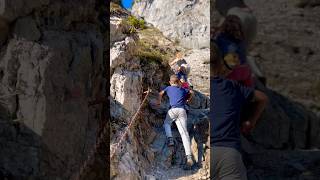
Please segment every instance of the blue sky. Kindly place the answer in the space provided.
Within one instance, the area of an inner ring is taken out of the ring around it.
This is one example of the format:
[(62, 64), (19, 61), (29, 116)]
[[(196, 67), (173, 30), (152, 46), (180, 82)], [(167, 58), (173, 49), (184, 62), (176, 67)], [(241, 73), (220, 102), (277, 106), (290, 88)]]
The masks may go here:
[(122, 6), (127, 9), (130, 9), (132, 7), (133, 3), (134, 0), (121, 0)]

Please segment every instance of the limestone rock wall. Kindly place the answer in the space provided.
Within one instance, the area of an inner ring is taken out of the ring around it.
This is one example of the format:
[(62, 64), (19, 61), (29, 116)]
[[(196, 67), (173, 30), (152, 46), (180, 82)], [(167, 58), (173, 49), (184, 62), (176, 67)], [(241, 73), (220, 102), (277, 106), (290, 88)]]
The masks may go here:
[(210, 52), (209, 48), (204, 48), (206, 49), (197, 50), (199, 49), (194, 49), (186, 53), (185, 57), (184, 57), (191, 68), (191, 70), (189, 78), (191, 79), (191, 83), (193, 84), (194, 88), (202, 92), (203, 93), (210, 94)]
[(0, 35), (0, 123), (0, 177), (29, 177), (49, 179), (53, 178), (68, 179), (79, 171), (80, 167), (93, 147), (96, 139), (101, 119), (101, 105), (88, 107), (88, 102), (98, 97), (105, 96), (105, 83), (103, 55), (104, 51), (103, 33), (97, 20), (98, 12), (95, 8), (95, 1), (60, 1), (40, 0), (34, 1), (16, 0), (12, 1), (0, 0), (0, 32), (7, 32)]
[(183, 46), (187, 48), (200, 48), (209, 47), (210, 25), (210, 4), (209, 0), (188, 0), (166, 1), (160, 1), (140, 0), (135, 2), (132, 8), (132, 13), (137, 16), (143, 17), (148, 23), (150, 23), (162, 31), (165, 36), (174, 41), (178, 42)]
[[(143, 81), (142, 81), (144, 74), (141, 67), (140, 60), (134, 57), (135, 50), (136, 50), (135, 46), (138, 38), (133, 34), (131, 36), (124, 33), (128, 27), (122, 25), (122, 20), (127, 16), (119, 17), (112, 15), (110, 19), (110, 34), (111, 38), (110, 61), (110, 96), (111, 118), (111, 136), (110, 149), (111, 153), (115, 152), (110, 164), (111, 168), (110, 178), (117, 179), (140, 179), (145, 171), (146, 158), (142, 156), (143, 139), (138, 139), (141, 133), (135, 128), (130, 129), (129, 132), (128, 138), (121, 142), (120, 149), (114, 149), (116, 148), (121, 136), (125, 131), (125, 129), (134, 113), (136, 112), (142, 100), (143, 86)], [(141, 128), (144, 124), (139, 124), (138, 127)], [(148, 128), (152, 130), (152, 127), (145, 127)]]
[(318, 73), (320, 69), (319, 63), (320, 53), (320, 48), (319, 41), (314, 40), (320, 38), (319, 27), (319, 23), (320, 9), (318, 0), (298, 0), (294, 1), (286, 0), (276, 1), (272, 3), (264, 0), (254, 1), (250, 0), (246, 0), (248, 4), (252, 7), (258, 20), (258, 33), (256, 41), (252, 45), (250, 54), (256, 59), (261, 68), (263, 73), (267, 76), (268, 86), (274, 90), (292, 99), (301, 103), (313, 111), (320, 117), (320, 82)]
[(252, 139), (254, 143), (258, 144), (263, 147), (267, 149), (310, 149), (319, 148), (320, 144), (318, 133), (320, 128), (319, 123), (319, 119), (316, 115), (299, 103), (293, 102), (288, 99), (282, 95), (276, 92), (266, 88), (260, 88), (267, 94), (269, 98), (269, 102), (261, 119), (256, 129), (254, 130)]

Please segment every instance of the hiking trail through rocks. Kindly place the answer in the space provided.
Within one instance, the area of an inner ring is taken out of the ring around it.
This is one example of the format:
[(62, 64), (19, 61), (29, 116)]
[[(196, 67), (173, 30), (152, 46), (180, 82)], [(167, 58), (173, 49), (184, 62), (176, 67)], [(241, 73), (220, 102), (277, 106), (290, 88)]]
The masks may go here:
[[(117, 143), (121, 142), (113, 157), (110, 158), (110, 175), (111, 179), (209, 179), (209, 151), (207, 146), (209, 137), (209, 96), (209, 52), (209, 48), (197, 49), (186, 49), (173, 42), (167, 38), (157, 29), (150, 25), (143, 29), (131, 34), (125, 34), (130, 28), (124, 22), (128, 16), (127, 13), (116, 13), (110, 17), (111, 32), (110, 67), (111, 72), (110, 89), (111, 100), (110, 104), (111, 120), (111, 137), (110, 146), (112, 151)], [(189, 105), (190, 109), (188, 113), (188, 123), (187, 127), (191, 141), (191, 147), (194, 160), (194, 164), (198, 162), (198, 151), (200, 155), (200, 163), (191, 170), (183, 170), (186, 159), (181, 137), (176, 127), (175, 123), (172, 123), (172, 131), (174, 138), (175, 146), (169, 148), (166, 143), (166, 137), (163, 125), (165, 117), (170, 105), (167, 97), (165, 95), (160, 106), (155, 106), (160, 89), (168, 85), (169, 77), (173, 73), (169, 64), (177, 52), (183, 52), (184, 58), (191, 67), (189, 77), (191, 77), (195, 93)], [(137, 111), (143, 100), (143, 93), (148, 87), (152, 88), (146, 102), (133, 125), (129, 128), (130, 120)], [(120, 139), (125, 134), (126, 134), (123, 143)]]

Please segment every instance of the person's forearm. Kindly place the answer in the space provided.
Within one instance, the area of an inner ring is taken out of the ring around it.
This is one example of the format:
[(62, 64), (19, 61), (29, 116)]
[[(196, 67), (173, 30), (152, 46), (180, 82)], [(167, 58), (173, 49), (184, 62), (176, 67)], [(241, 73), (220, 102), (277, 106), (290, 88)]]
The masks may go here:
[(252, 116), (249, 120), (253, 127), (255, 127), (264, 109), (266, 105), (266, 102), (257, 102), (257, 107), (253, 115)]
[(267, 103), (267, 99), (263, 99), (258, 101), (257, 100), (255, 110), (253, 115), (252, 116), (249, 120), (253, 127), (255, 127), (259, 119), (265, 108)]
[(169, 64), (172, 65), (178, 61), (180, 59), (175, 58), (177, 59), (175, 59)]
[(189, 103), (192, 99), (194, 94), (193, 90), (192, 92), (191, 90), (188, 98), (187, 100)]
[(190, 96), (187, 100), (187, 102), (190, 102), (192, 100), (192, 96)]
[(158, 103), (161, 104), (162, 98), (162, 94), (159, 94), (158, 99)]

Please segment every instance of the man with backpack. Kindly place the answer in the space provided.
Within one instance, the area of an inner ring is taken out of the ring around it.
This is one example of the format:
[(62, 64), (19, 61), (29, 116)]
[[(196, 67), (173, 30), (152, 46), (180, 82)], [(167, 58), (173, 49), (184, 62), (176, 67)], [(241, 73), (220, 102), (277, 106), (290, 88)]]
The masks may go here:
[[(241, 85), (238, 82), (231, 80), (225, 78), (230, 72), (220, 56), (216, 54), (218, 56), (212, 58), (210, 65), (211, 69), (211, 84), (210, 123), (211, 164), (210, 169), (211, 179), (220, 180), (247, 180), (246, 169), (242, 160), (241, 151), (240, 132), (248, 133), (255, 127), (258, 120), (266, 105), (267, 97), (264, 93)], [(255, 103), (255, 107), (254, 111), (247, 120), (242, 123), (241, 124), (240, 115), (242, 107), (248, 103)]]
[(173, 146), (174, 144), (171, 128), (172, 122), (175, 122), (182, 139), (183, 144), (187, 159), (186, 165), (183, 169), (190, 169), (193, 164), (193, 161), (191, 151), (190, 139), (189, 134), (187, 128), (187, 116), (185, 107), (187, 102), (191, 100), (193, 92), (192, 90), (185, 89), (181, 87), (178, 77), (175, 75), (170, 75), (170, 86), (167, 87), (159, 93), (159, 98), (157, 104), (160, 105), (164, 94), (168, 95), (171, 107), (166, 116), (164, 123), (164, 128), (166, 133), (167, 139), (167, 146)]

